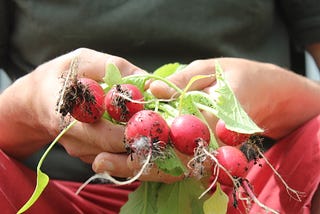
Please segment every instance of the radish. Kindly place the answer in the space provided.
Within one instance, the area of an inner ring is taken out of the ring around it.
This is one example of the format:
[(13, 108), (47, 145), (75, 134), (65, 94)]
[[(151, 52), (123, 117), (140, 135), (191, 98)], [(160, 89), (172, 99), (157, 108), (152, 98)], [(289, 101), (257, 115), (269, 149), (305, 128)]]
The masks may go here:
[(141, 110), (132, 116), (127, 123), (125, 130), (125, 142), (126, 146), (129, 150), (129, 152), (136, 152), (134, 153), (145, 155), (151, 151), (154, 152), (158, 152), (163, 150), (167, 144), (169, 140), (169, 135), (170, 129), (167, 123), (163, 117), (155, 111), (149, 110)]
[(99, 83), (91, 79), (87, 78), (81, 78), (71, 83), (67, 88), (63, 96), (63, 103), (60, 108), (60, 113), (65, 117), (69, 112), (72, 117), (79, 121), (87, 123), (93, 123), (99, 120), (102, 116), (104, 112), (104, 92), (103, 88), (99, 84)]
[(139, 89), (134, 85), (130, 84), (119, 84), (117, 85), (116, 85), (106, 94), (105, 99), (105, 106), (107, 111), (111, 117), (117, 121), (123, 122), (127, 122), (135, 113), (144, 109), (144, 105), (140, 102), (143, 101), (143, 95)]
[(170, 138), (175, 148), (182, 153), (189, 155), (194, 155), (196, 148), (200, 145), (205, 147), (209, 144), (210, 140), (210, 132), (208, 126), (198, 118), (196, 116), (185, 114), (187, 115), (182, 115), (174, 119), (171, 125), (170, 130)]
[(231, 146), (236, 146), (241, 144), (245, 142), (249, 139), (250, 135), (248, 134), (240, 133), (227, 129), (223, 120), (219, 119), (216, 125), (216, 134), (219, 139), (225, 144)]
[[(216, 158), (218, 162), (225, 170), (219, 170), (218, 179), (218, 181), (222, 184), (229, 186), (234, 186), (233, 180), (232, 180), (228, 174), (228, 173), (235, 179), (239, 178), (243, 178), (246, 176), (248, 169), (249, 165), (248, 161), (246, 157), (240, 150), (235, 147), (231, 146), (221, 146), (216, 150), (217, 154), (216, 153)], [(213, 165), (212, 170), (214, 173), (214, 166)]]

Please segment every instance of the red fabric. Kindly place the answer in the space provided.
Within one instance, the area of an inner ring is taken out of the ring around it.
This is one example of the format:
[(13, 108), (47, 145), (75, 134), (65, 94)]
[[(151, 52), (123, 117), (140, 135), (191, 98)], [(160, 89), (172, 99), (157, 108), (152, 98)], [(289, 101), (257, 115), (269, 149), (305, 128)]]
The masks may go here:
[[(117, 186), (109, 184), (89, 184), (81, 191), (79, 195), (74, 194), (81, 184), (81, 183), (66, 181), (54, 180), (50, 180), (48, 185), (45, 189), (41, 196), (35, 203), (26, 213), (34, 214), (43, 213), (50, 214), (65, 213), (72, 214), (85, 213), (96, 214), (100, 213), (107, 214), (112, 214), (119, 213), (120, 208), (128, 200), (128, 194), (136, 189), (138, 185), (138, 182), (124, 186)], [(31, 170), (27, 168), (18, 162), (10, 158), (0, 150), (0, 212), (3, 214), (14, 214), (20, 209), (29, 198), (34, 190), (36, 183), (36, 174)]]
[[(253, 186), (255, 193), (260, 201), (270, 207), (283, 213), (307, 214), (310, 213), (310, 208), (311, 198), (320, 181), (320, 115), (274, 145), (265, 155), (271, 163), (281, 175), (290, 187), (305, 193), (305, 197), (302, 198), (302, 202), (298, 202), (292, 199), (288, 194), (283, 185), (266, 164), (262, 161), (262, 167), (254, 165), (250, 170), (247, 178)], [(48, 214), (55, 213), (103, 213), (110, 214), (119, 212), (121, 206), (127, 201), (128, 193), (136, 189), (138, 183), (121, 187), (107, 184), (100, 185), (94, 184), (90, 184), (84, 188), (80, 195), (74, 195), (81, 183), (53, 180), (49, 180), (49, 184), (41, 196), (37, 201), (26, 213), (44, 213)], [(36, 174), (18, 162), (10, 158), (0, 150), (0, 212), (6, 214), (16, 213), (18, 209), (22, 206), (31, 195), (35, 187), (36, 178)], [(249, 213), (264, 213), (259, 206), (254, 203)], [(233, 208), (230, 203), (228, 213), (239, 213), (239, 210)]]
[[(255, 165), (251, 168), (247, 177), (247, 178), (252, 185), (255, 194), (260, 201), (269, 207), (282, 213), (289, 214), (306, 214), (310, 213), (311, 200), (320, 182), (320, 115), (313, 119), (300, 128), (276, 143), (270, 150), (265, 153), (265, 156), (291, 188), (304, 193), (304, 196), (301, 202), (295, 200), (289, 196), (284, 186), (268, 165), (262, 159), (261, 161), (262, 167)], [(265, 213), (257, 204), (253, 204), (250, 213)], [(239, 213), (239, 210), (234, 209), (232, 206), (232, 201), (230, 201), (228, 213)], [(241, 212), (245, 213), (243, 208)]]

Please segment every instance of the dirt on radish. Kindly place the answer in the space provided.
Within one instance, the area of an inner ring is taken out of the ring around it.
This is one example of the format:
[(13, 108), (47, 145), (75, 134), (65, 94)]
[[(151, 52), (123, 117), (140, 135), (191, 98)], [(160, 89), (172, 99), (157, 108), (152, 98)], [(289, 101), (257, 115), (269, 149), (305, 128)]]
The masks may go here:
[(59, 108), (59, 112), (64, 118), (69, 112), (76, 120), (87, 123), (93, 123), (99, 120), (102, 116), (104, 112), (104, 102), (103, 104), (104, 96), (104, 92), (101, 86), (95, 81), (91, 79), (87, 78), (78, 78), (80, 79), (75, 79), (66, 87), (64, 92), (62, 96), (62, 102)]

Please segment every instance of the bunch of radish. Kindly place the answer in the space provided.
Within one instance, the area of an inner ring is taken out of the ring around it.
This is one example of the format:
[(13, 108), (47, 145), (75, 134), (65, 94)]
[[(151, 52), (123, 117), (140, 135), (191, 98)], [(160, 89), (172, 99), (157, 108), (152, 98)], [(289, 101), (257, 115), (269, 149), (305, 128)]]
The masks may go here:
[[(238, 147), (247, 142), (252, 143), (252, 136), (263, 132), (248, 116), (240, 106), (218, 67), (216, 71), (217, 87), (217, 98), (213, 98), (203, 92), (189, 92), (188, 88), (181, 90), (166, 79), (163, 71), (137, 76), (121, 77), (120, 72), (113, 68), (113, 77), (106, 72), (107, 76), (103, 84), (87, 78), (81, 78), (74, 81), (66, 87), (58, 110), (64, 116), (69, 114), (78, 121), (86, 123), (94, 123), (103, 118), (125, 126), (125, 137), (124, 142), (129, 154), (133, 154), (142, 160), (141, 172), (128, 181), (117, 181), (108, 174), (99, 174), (92, 177), (86, 184), (94, 178), (106, 178), (117, 184), (126, 184), (132, 182), (138, 178), (152, 162), (156, 163), (165, 162), (157, 166), (167, 173), (175, 174), (166, 167), (166, 159), (170, 157), (179, 161), (176, 151), (191, 157), (187, 169), (182, 167), (179, 173), (184, 174), (188, 177), (195, 177), (199, 179), (209, 176), (211, 181), (210, 187), (203, 193), (206, 194), (217, 182), (232, 187), (237, 191), (242, 185), (246, 185), (247, 194), (254, 197), (248, 186), (248, 182), (245, 178), (249, 168), (249, 161), (243, 152)], [(149, 92), (144, 90), (146, 81), (153, 79), (162, 80), (177, 91), (181, 95), (174, 99), (166, 100), (158, 100)], [(214, 129), (210, 127), (201, 113), (202, 110), (208, 111), (216, 115), (219, 119)], [(209, 76), (200, 76), (192, 78), (188, 86), (198, 79)], [(274, 212), (259, 202), (265, 210)], [(235, 108), (240, 115), (234, 115)], [(208, 168), (205, 163), (210, 163), (209, 171)], [(220, 146), (218, 141), (225, 145)], [(259, 152), (259, 157), (264, 156)], [(180, 167), (179, 163), (174, 168)], [(174, 72), (170, 71), (167, 76)], [(237, 122), (241, 120), (244, 124)], [(223, 99), (222, 103), (219, 99)]]

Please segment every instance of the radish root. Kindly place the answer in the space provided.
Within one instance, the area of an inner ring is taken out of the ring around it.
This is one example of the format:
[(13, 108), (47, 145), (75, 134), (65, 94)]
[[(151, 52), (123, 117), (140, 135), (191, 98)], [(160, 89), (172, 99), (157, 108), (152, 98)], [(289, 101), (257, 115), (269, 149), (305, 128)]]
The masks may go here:
[(242, 187), (248, 195), (250, 199), (254, 201), (257, 205), (266, 211), (269, 212), (276, 214), (279, 214), (279, 212), (267, 206), (258, 200), (256, 196), (254, 194), (247, 180), (243, 179), (245, 180), (242, 180), (241, 185)]
[(290, 187), (282, 177), (264, 155), (259, 148), (255, 145), (253, 145), (255, 149), (258, 153), (264, 160), (269, 167), (270, 167), (277, 177), (278, 177), (285, 187), (288, 194), (291, 197), (295, 200), (299, 201), (300, 202), (302, 201), (301, 198), (304, 194), (305, 193), (296, 190)]
[(96, 174), (91, 177), (79, 187), (75, 194), (79, 195), (78, 194), (82, 191), (81, 190), (85, 188), (85, 186), (89, 184), (91, 182), (96, 179), (103, 179), (111, 182), (117, 185), (125, 185), (130, 184), (137, 180), (145, 171), (147, 167), (150, 162), (152, 155), (152, 153), (151, 148), (143, 164), (143, 165), (136, 175), (128, 180), (124, 181), (120, 181), (114, 178), (107, 172), (100, 173)]

